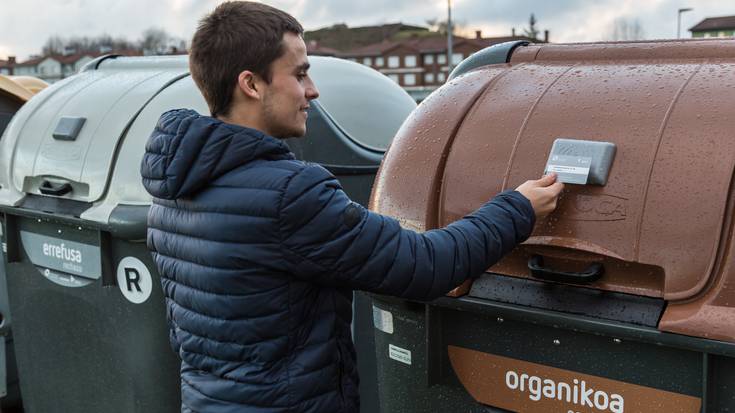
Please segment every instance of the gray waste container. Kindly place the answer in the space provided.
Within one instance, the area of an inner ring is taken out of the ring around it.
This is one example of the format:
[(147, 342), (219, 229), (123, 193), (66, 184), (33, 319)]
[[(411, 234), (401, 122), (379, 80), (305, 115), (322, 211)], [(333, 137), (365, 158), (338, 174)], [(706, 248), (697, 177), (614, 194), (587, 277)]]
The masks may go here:
[[(5, 270), (0, 266), (0, 334), (6, 338), (0, 341), (0, 398), (1, 396), (0, 407), (3, 411), (10, 412), (20, 408), (21, 403), (14, 352), (12, 334), (10, 330), (11, 324)], [(26, 77), (19, 78), (0, 75), (0, 137), (12, 118), (22, 105), (38, 91), (47, 85), (38, 78)], [(4, 253), (0, 249), (0, 262), (4, 262)]]
[[(17, 113), (0, 144), (0, 207), (3, 217), (11, 311), (13, 315), (19, 375), (24, 404), (27, 412), (170, 412), (179, 411), (179, 361), (169, 346), (163, 297), (158, 276), (145, 244), (145, 224), (150, 198), (143, 188), (138, 171), (145, 143), (160, 114), (172, 108), (189, 107), (206, 114), (208, 109), (188, 74), (186, 56), (169, 57), (102, 58), (90, 63), (83, 72), (49, 87)], [(363, 66), (335, 59), (312, 57), (313, 76), (324, 97), (311, 106), (308, 137), (288, 142), (299, 157), (324, 164), (343, 180), (347, 190), (357, 201), (366, 201), (376, 169), (389, 140), (415, 105), (399, 87), (383, 76)], [(375, 135), (360, 129), (369, 126)], [(345, 94), (331, 99), (329, 94)]]

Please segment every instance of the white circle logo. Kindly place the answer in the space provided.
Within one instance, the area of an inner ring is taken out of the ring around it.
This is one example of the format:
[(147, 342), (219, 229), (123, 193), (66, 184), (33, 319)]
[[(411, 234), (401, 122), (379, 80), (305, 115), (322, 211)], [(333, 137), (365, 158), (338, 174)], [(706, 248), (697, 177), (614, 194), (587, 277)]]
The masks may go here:
[(137, 258), (128, 256), (122, 259), (118, 265), (117, 270), (117, 283), (119, 288), (126, 299), (133, 303), (138, 304), (145, 302), (149, 297), (152, 291), (152, 278), (145, 264)]

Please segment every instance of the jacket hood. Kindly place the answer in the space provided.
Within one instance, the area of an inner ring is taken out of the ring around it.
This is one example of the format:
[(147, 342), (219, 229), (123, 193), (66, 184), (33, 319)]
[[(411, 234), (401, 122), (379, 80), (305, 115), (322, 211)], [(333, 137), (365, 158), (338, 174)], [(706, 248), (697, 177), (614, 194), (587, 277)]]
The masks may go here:
[(193, 194), (220, 176), (237, 167), (257, 159), (295, 159), (285, 143), (254, 129), (225, 123), (212, 117), (203, 116), (192, 110), (186, 109), (178, 109), (164, 113), (160, 118), (146, 145), (141, 167), (144, 188), (154, 197), (164, 199), (175, 199)]

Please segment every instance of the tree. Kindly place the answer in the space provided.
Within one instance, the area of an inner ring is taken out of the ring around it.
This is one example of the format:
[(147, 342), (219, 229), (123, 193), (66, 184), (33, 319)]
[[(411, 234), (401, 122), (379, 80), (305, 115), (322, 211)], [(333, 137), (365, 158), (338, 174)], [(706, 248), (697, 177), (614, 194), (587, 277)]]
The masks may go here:
[(615, 41), (620, 41), (641, 40), (645, 38), (645, 33), (638, 19), (632, 19), (632, 20), (622, 17), (621, 17), (614, 20), (609, 30), (608, 39)]
[(536, 39), (538, 38), (539, 31), (537, 27), (536, 28), (537, 21), (534, 14), (532, 12), (529, 19), (529, 27), (526, 29), (524, 29), (524, 35), (529, 38)]
[(166, 52), (169, 46), (169, 44), (173, 39), (165, 30), (154, 27), (147, 29), (143, 32), (143, 36), (140, 42), (140, 48), (146, 55), (155, 54), (162, 54)]
[(51, 55), (57, 54), (61, 54), (64, 52), (65, 42), (59, 35), (55, 35), (48, 38), (44, 44), (42, 48), (42, 55), (46, 56)]
[[(447, 20), (440, 20), (435, 18), (426, 20), (426, 22), (429, 27), (430, 31), (437, 32), (446, 35), (447, 33)], [(466, 27), (465, 21), (460, 21), (452, 20), (452, 34), (456, 35), (464, 31)]]

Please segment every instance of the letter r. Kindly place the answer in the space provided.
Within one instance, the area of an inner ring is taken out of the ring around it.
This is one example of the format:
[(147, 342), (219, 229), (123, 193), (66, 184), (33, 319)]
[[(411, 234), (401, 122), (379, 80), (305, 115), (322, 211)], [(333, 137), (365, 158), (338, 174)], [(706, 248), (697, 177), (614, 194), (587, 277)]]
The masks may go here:
[(132, 286), (134, 284), (137, 291), (142, 293), (142, 290), (139, 284), (141, 278), (140, 273), (134, 268), (125, 267), (125, 274), (127, 286), (128, 291), (133, 291)]

